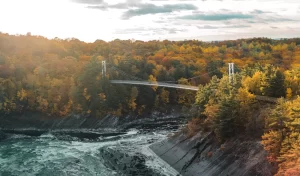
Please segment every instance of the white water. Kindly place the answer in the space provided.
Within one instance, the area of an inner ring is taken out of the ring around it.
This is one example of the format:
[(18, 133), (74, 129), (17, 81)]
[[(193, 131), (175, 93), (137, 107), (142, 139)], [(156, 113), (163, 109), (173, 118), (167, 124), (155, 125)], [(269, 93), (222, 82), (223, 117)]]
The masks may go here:
[[(142, 162), (143, 167), (141, 168), (133, 165), (126, 169), (137, 170), (137, 173), (142, 172), (151, 175), (173, 176), (178, 175), (177, 171), (172, 168), (158, 157), (149, 149), (149, 145), (155, 142), (162, 140), (166, 138), (166, 132), (161, 131), (154, 133), (150, 132), (146, 133), (141, 133), (137, 130), (132, 130), (125, 134), (119, 136), (118, 140), (114, 140), (113, 137), (106, 137), (104, 142), (99, 141), (95, 142), (91, 141), (74, 140), (69, 141), (65, 140), (59, 140), (56, 136), (49, 133), (38, 137), (30, 137), (22, 135), (13, 135), (10, 138), (0, 142), (0, 176), (8, 176), (12, 175), (21, 176), (44, 175), (55, 176), (70, 176), (74, 175), (91, 176), (97, 176), (130, 175), (126, 170), (119, 169), (111, 166), (111, 162), (108, 158), (102, 157), (103, 153), (101, 149), (105, 151), (108, 149), (114, 151), (116, 148), (116, 152), (110, 153), (112, 154), (120, 152), (131, 156), (143, 158), (145, 162)], [(129, 160), (129, 162), (135, 162), (135, 160)], [(119, 161), (123, 161), (121, 157)]]

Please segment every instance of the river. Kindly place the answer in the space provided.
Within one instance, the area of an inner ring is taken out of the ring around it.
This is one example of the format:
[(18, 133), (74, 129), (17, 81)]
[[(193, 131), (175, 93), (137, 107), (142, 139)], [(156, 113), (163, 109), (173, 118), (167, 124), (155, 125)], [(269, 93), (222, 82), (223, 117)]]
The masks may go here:
[[(149, 145), (167, 138), (168, 130), (157, 129), (153, 130), (130, 129), (122, 133), (89, 132), (85, 130), (84, 135), (77, 136), (65, 131), (51, 131), (37, 135), (11, 134), (5, 133), (8, 137), (0, 142), (0, 176), (31, 176), (35, 175), (46, 176), (110, 176), (119, 175), (168, 176), (175, 176), (179, 174), (176, 171), (158, 157), (149, 149)], [(92, 139), (88, 137), (96, 133), (100, 134)]]

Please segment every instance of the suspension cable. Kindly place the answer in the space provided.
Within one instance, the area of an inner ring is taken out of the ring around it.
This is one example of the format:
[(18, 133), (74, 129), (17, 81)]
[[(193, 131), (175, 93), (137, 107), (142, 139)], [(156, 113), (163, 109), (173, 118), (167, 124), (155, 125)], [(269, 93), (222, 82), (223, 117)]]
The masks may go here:
[(125, 72), (119, 68), (109, 63), (107, 63), (110, 67), (111, 65), (111, 69), (112, 68), (120, 73), (122, 73), (120, 74), (131, 78), (132, 79), (142, 81), (144, 80), (142, 79), (132, 75)]

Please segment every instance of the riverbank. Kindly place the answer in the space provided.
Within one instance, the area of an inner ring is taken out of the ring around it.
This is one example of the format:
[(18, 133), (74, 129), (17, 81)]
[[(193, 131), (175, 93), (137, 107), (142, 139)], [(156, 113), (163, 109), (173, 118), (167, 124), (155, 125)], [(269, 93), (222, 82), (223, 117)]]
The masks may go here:
[(184, 176), (229, 176), (254, 176), (252, 175), (261, 176), (271, 176), (272, 174), (271, 166), (266, 160), (267, 155), (259, 139), (248, 139), (236, 138), (228, 141), (221, 145), (219, 145), (213, 133), (200, 133), (199, 133), (189, 139), (185, 134), (181, 133), (157, 143), (151, 145), (150, 149), (171, 166)]
[(187, 117), (181, 110), (181, 108), (175, 108), (170, 110), (166, 113), (156, 111), (140, 116), (128, 115), (119, 117), (112, 115), (107, 115), (102, 118), (97, 118), (90, 116), (86, 114), (71, 114), (65, 117), (49, 116), (45, 114), (37, 112), (31, 112), (29, 111), (21, 113), (0, 114), (0, 129), (27, 129), (50, 130), (61, 129), (72, 130), (76, 129), (85, 130), (83, 129), (91, 130), (95, 130), (99, 129), (104, 130), (109, 130), (122, 131), (126, 130), (130, 128), (138, 128), (151, 129), (156, 127), (157, 125), (169, 127), (178, 128), (178, 125), (185, 123)]
[[(232, 139), (221, 145), (218, 142), (213, 133), (198, 133), (194, 136), (189, 138), (183, 133), (179, 133), (160, 142), (150, 144), (149, 149), (170, 166), (183, 176), (214, 176), (212, 175), (225, 176), (229, 175), (234, 176), (246, 175), (271, 176), (271, 167), (266, 160), (266, 153), (258, 138), (247, 139), (237, 138)], [(168, 113), (163, 113), (155, 112), (139, 117), (130, 116), (118, 117), (108, 115), (100, 119), (82, 115), (72, 115), (62, 118), (48, 116), (38, 113), (28, 112), (21, 114), (12, 114), (0, 117), (0, 140), (7, 138), (9, 134), (19, 134), (33, 136), (40, 136), (50, 131), (57, 139), (65, 141), (72, 141), (76, 140), (85, 141), (99, 141), (103, 142), (113, 140), (121, 140), (120, 136), (124, 135), (124, 131), (134, 128), (138, 129), (142, 129), (144, 133), (153, 133), (154, 129), (164, 130), (168, 129), (168, 134), (177, 130), (179, 126), (186, 123), (186, 117), (187, 115), (177, 110), (173, 110)], [(110, 153), (110, 156), (114, 155), (114, 160), (109, 161), (112, 163), (123, 154), (119, 154), (108, 149), (105, 153)], [(111, 163), (109, 167), (114, 167)], [(104, 160), (110, 160), (109, 157)], [(5, 132), (1, 134), (1, 130)]]

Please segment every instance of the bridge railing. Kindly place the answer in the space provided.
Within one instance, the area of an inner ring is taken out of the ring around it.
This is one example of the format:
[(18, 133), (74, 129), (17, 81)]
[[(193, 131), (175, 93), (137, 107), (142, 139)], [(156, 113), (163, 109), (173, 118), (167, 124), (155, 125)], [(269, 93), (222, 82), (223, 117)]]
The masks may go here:
[(114, 84), (130, 84), (139, 85), (156, 86), (160, 87), (177, 88), (196, 91), (198, 90), (198, 88), (197, 86), (193, 86), (178, 84), (173, 84), (161, 82), (145, 81), (137, 81), (121, 80), (111, 80), (110, 82)]
[[(195, 86), (184, 85), (180, 84), (173, 84), (161, 82), (147, 81), (142, 81), (124, 80), (111, 80), (110, 82), (114, 84), (123, 84), (140, 85), (152, 86), (165, 87), (170, 88), (183, 89), (187, 90), (198, 91), (199, 87)], [(277, 103), (278, 98), (265, 96), (257, 95), (256, 94), (256, 99), (260, 101), (262, 101), (275, 104)]]

